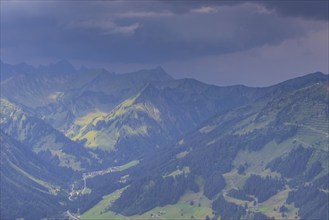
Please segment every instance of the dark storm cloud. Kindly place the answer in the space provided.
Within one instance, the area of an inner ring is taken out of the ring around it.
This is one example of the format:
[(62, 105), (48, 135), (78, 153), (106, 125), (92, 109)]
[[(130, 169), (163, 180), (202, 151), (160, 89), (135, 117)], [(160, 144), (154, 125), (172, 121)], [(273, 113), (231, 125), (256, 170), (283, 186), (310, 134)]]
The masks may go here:
[(329, 2), (326, 0), (300, 0), (302, 1), (295, 0), (293, 0), (288, 1), (266, 1), (260, 2), (260, 3), (264, 4), (267, 8), (276, 10), (279, 13), (286, 16), (293, 16), (323, 20), (328, 20), (328, 6)]
[(279, 16), (256, 3), (234, 2), (195, 1), (163, 2), (125, 2), (119, 1), (81, 2), (77, 3), (73, 1), (63, 2), (25, 2), (23, 6), (17, 3), (4, 2), (1, 25), (3, 30), (1, 45), (3, 51), (8, 51), (22, 59), (33, 56), (108, 62), (126, 62), (141, 63), (164, 62), (169, 60), (186, 59), (206, 55), (224, 54), (269, 44), (276, 44), (286, 39), (304, 34), (306, 30), (300, 23), (292, 19), (285, 19)]
[(242, 1), (236, 0), (227, 1), (219, 0), (202, 0), (204, 1), (188, 0), (177, 1), (159, 0), (162, 2), (171, 10), (176, 13), (188, 13), (191, 9), (204, 6), (213, 6), (215, 5), (220, 6), (224, 5), (231, 6), (238, 5), (246, 3), (256, 3), (265, 7), (270, 10), (274, 10), (278, 13), (285, 16), (296, 17), (303, 17), (309, 19), (309, 18), (321, 20), (329, 20), (328, 13), (328, 0), (274, 0), (250, 1), (246, 0)]

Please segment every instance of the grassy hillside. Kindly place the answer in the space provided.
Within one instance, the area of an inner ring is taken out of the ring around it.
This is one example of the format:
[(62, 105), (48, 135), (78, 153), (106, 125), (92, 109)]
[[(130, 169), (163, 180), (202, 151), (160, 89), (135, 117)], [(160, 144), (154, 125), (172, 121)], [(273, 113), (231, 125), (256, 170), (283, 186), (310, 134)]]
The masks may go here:
[[(205, 123), (195, 131), (182, 138), (175, 146), (162, 151), (160, 155), (154, 156), (158, 161), (146, 161), (142, 169), (150, 172), (138, 175), (148, 176), (152, 179), (161, 174), (174, 174), (189, 166), (189, 175), (195, 175), (205, 180), (203, 187), (212, 194), (205, 194), (213, 204), (212, 209), (217, 217), (229, 216), (238, 213), (249, 218), (264, 215), (285, 218), (302, 218), (316, 214), (325, 217), (325, 211), (317, 212), (317, 207), (323, 211), (323, 204), (320, 199), (328, 195), (326, 190), (328, 186), (323, 184), (328, 175), (328, 158), (324, 155), (328, 154), (327, 144), (328, 136), (326, 129), (328, 122), (328, 104), (327, 99), (328, 81), (305, 84), (299, 88), (261, 98), (253, 104), (217, 116)], [(313, 207), (292, 202), (307, 185), (311, 188), (314, 196)], [(248, 196), (252, 198), (251, 202), (238, 198), (231, 197), (229, 192), (233, 189), (238, 189), (240, 196)], [(165, 205), (161, 208), (157, 208), (150, 204), (150, 210), (142, 215), (146, 216), (164, 209), (172, 210)], [(248, 184), (261, 186), (266, 183), (272, 186), (267, 188), (260, 188), (255, 191), (247, 191)], [(120, 204), (130, 197), (125, 190), (115, 204)], [(137, 193), (137, 199), (146, 203), (150, 199)], [(133, 181), (133, 187), (142, 188), (148, 186)], [(222, 184), (221, 175), (226, 185), (221, 191), (217, 184)], [(187, 190), (181, 198), (188, 194)], [(178, 200), (174, 206), (178, 205), (180, 200)], [(153, 164), (152, 169), (149, 164)], [(280, 210), (281, 206), (285, 207)]]
[(1, 142), (5, 147), (1, 149), (1, 218), (23, 218), (39, 219), (43, 217), (65, 218), (67, 209), (73, 214), (81, 210), (83, 219), (209, 219), (268, 219), (272, 217), (279, 219), (326, 219), (328, 188), (328, 121), (329, 117), (328, 98), (328, 76), (320, 73), (311, 74), (264, 88), (251, 88), (241, 85), (222, 87), (208, 85), (192, 79), (173, 80), (161, 67), (127, 74), (115, 74), (102, 69), (75, 68), (64, 60), (55, 64), (36, 68), (26, 65), (4, 65), (1, 71), (1, 103), (0, 108)]
[(223, 112), (233, 108), (250, 102), (259, 97), (261, 89), (255, 89), (241, 86), (223, 87), (210, 86), (191, 79), (186, 79), (146, 85), (139, 93), (125, 100), (108, 113), (102, 112), (95, 112), (81, 118), (74, 122), (75, 126), (68, 131), (68, 135), (75, 141), (83, 142), (85, 146), (92, 148), (99, 148), (106, 151), (116, 151), (116, 159), (125, 157), (127, 161), (135, 158), (153, 151), (164, 146), (181, 135), (195, 128), (202, 122), (208, 118), (219, 112)]

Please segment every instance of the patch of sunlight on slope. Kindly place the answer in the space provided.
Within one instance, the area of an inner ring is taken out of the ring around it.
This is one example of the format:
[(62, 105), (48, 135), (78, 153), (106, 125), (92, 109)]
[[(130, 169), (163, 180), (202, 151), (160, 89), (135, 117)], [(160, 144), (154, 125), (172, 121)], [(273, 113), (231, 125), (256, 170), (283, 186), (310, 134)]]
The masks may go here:
[(106, 122), (117, 119), (119, 117), (129, 112), (140, 111), (147, 113), (149, 117), (150, 117), (159, 123), (160, 121), (161, 123), (161, 114), (160, 110), (150, 103), (146, 102), (139, 103), (135, 103), (136, 98), (137, 100), (138, 95), (134, 97), (126, 100), (119, 105), (115, 108), (106, 116), (105, 121)]
[(150, 219), (152, 214), (154, 215), (158, 215), (157, 219), (169, 220), (176, 219), (192, 219), (192, 215), (194, 219), (205, 219), (207, 215), (210, 217), (212, 217), (211, 201), (203, 195), (203, 190), (200, 190), (200, 192), (196, 193), (190, 191), (183, 195), (176, 204), (163, 206), (164, 207), (157, 207), (143, 214), (130, 217), (127, 219)]
[(148, 134), (148, 127), (145, 125), (138, 126), (134, 127), (132, 127), (128, 125), (124, 125), (119, 129), (115, 127), (115, 122), (107, 127), (102, 128), (104, 129), (96, 130), (91, 130), (84, 134), (80, 133), (80, 134), (72, 138), (74, 140), (78, 140), (82, 141), (85, 140), (85, 146), (93, 148), (97, 147), (106, 150), (114, 150), (116, 144), (120, 137), (125, 136), (131, 136), (136, 135), (147, 136)]
[(119, 198), (121, 194), (126, 188), (127, 187), (117, 190), (110, 194), (109, 195), (103, 196), (102, 200), (92, 208), (87, 211), (81, 215), (81, 220), (85, 220), (83, 219), (89, 220), (91, 219), (95, 220), (100, 219), (98, 220), (109, 219), (113, 220), (116, 219), (125, 219), (125, 217), (121, 215), (119, 215), (107, 210), (112, 204), (115, 200)]
[(98, 120), (99, 120), (103, 119), (101, 118), (107, 115), (109, 113), (98, 111), (94, 112), (91, 112), (84, 116), (76, 119), (74, 122), (74, 124), (78, 125), (83, 126), (87, 125), (91, 123), (94, 125), (96, 125)]
[(147, 136), (148, 134), (148, 130), (147, 126), (144, 125), (133, 128), (127, 125), (123, 125), (120, 129), (115, 129), (112, 124), (112, 126), (99, 130), (92, 130), (83, 135), (78, 137), (74, 137), (74, 140), (85, 140), (85, 146), (93, 148), (98, 148), (106, 150), (114, 150), (116, 144), (120, 137), (125, 136), (131, 136), (136, 135)]
[(95, 142), (97, 141), (95, 141), (96, 139), (97, 134), (98, 136), (97, 131), (93, 130), (92, 130), (88, 132), (84, 135), (79, 138), (80, 139), (86, 139), (86, 145), (90, 147), (95, 147), (97, 146)]
[(101, 132), (98, 132), (98, 134), (96, 138), (95, 136), (95, 140), (91, 140), (87, 146), (94, 147), (99, 147), (100, 149), (107, 150), (114, 150), (114, 148), (120, 136), (118, 131), (114, 131), (109, 134)]
[(126, 113), (128, 108), (133, 105), (133, 104), (136, 99), (136, 97), (134, 97), (126, 100), (116, 107), (106, 116), (105, 121), (106, 122), (108, 122)]
[[(96, 147), (105, 150), (114, 150), (118, 140), (123, 137), (136, 135), (145, 136), (149, 135), (149, 129), (147, 125), (143, 123), (137, 125), (121, 124), (122, 121), (131, 119), (132, 118), (140, 121), (139, 117), (141, 112), (146, 113), (151, 118), (159, 123), (161, 122), (161, 115), (160, 110), (155, 107), (150, 103), (146, 102), (140, 103), (135, 103), (135, 101), (138, 96), (126, 100), (116, 107), (110, 113), (98, 112), (91, 113), (84, 117), (80, 118), (75, 121), (75, 124), (66, 135), (75, 141), (85, 141), (84, 146), (94, 148)], [(100, 121), (109, 126), (99, 126), (96, 130), (97, 124)]]
[(84, 145), (87, 147), (94, 148), (99, 148), (105, 150), (109, 150), (107, 151), (113, 150), (119, 138), (119, 133), (117, 130), (113, 130), (109, 133), (101, 131), (103, 130), (98, 131), (96, 130), (92, 130), (86, 133), (87, 134), (81, 135), (81, 134), (73, 138), (76, 142), (76, 140), (85, 141)]
[(105, 119), (103, 118), (109, 113), (99, 111), (99, 110), (94, 111), (96, 112), (91, 112), (84, 116), (76, 119), (73, 123), (73, 124), (70, 128), (66, 133), (65, 135), (73, 140), (77, 140), (86, 133), (87, 130), (90, 125), (96, 126), (97, 122)]

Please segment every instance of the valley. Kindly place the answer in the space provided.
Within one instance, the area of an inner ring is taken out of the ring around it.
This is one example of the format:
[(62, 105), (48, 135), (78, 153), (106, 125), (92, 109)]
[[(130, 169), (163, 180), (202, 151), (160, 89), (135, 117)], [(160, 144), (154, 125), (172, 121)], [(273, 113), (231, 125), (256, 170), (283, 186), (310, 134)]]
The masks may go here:
[[(118, 172), (123, 171), (137, 165), (140, 161), (136, 160), (120, 166), (112, 167), (106, 169), (94, 171), (91, 171), (86, 173), (82, 173), (82, 178), (78, 180), (71, 184), (71, 192), (70, 190), (69, 195), (68, 199), (71, 201), (75, 201), (74, 200), (81, 195), (91, 193), (91, 188), (90, 190), (87, 186), (87, 180), (98, 176), (101, 176), (109, 174), (113, 172)], [(125, 181), (125, 179), (129, 176), (123, 176), (126, 177), (120, 180), (121, 181)], [(83, 184), (80, 183), (82, 182)], [(82, 189), (81, 187), (82, 184)], [(80, 185), (80, 190), (79, 188)]]
[(272, 86), (255, 88), (239, 85), (221, 87), (203, 83), (193, 79), (174, 79), (160, 67), (123, 74), (115, 74), (102, 69), (75, 69), (68, 61), (61, 61), (55, 64), (41, 67), (6, 65), (6, 72), (1, 71), (1, 114), (0, 120), (1, 130), (1, 219), (50, 219), (67, 218), (76, 219), (274, 219), (323, 219), (327, 218), (329, 165), (328, 156), (328, 121), (329, 117), (328, 96), (328, 75), (319, 72), (288, 80)]

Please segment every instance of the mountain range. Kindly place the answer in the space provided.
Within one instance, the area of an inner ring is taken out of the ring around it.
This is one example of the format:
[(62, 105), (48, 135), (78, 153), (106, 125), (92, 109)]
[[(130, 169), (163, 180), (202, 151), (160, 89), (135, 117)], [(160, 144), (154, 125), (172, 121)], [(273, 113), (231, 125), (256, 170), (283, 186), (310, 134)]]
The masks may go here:
[(223, 86), (209, 85), (193, 79), (174, 79), (160, 67), (123, 74), (116, 74), (103, 69), (81, 67), (77, 70), (67, 61), (63, 60), (57, 63), (36, 67), (25, 64), (12, 65), (1, 62), (1, 103), (0, 107), (1, 145), (1, 219), (77, 218), (82, 219), (293, 219), (328, 219), (328, 197), (329, 159), (328, 150), (329, 88), (328, 74), (316, 72), (271, 86), (254, 88), (241, 85)]

